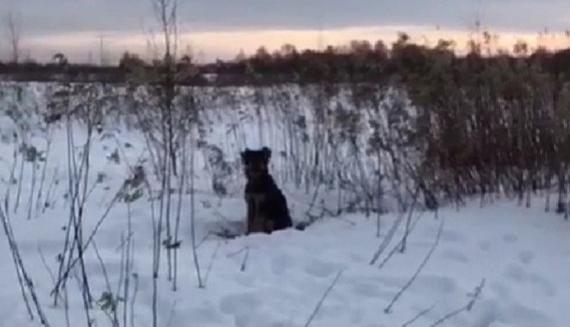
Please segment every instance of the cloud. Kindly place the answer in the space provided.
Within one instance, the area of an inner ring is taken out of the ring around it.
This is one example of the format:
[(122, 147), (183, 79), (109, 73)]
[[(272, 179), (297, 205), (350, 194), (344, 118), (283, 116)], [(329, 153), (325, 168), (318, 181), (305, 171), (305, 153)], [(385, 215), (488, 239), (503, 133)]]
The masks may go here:
[[(454, 40), (458, 51), (464, 50), (468, 40), (472, 36), (471, 32), (459, 29), (437, 29), (431, 26), (411, 25), (380, 25), (329, 29), (321, 31), (317, 29), (275, 29), (253, 30), (233, 30), (214, 32), (199, 32), (183, 33), (179, 36), (183, 53), (189, 49), (196, 59), (202, 62), (218, 59), (233, 59), (241, 50), (248, 54), (253, 54), (259, 46), (263, 45), (271, 51), (277, 50), (285, 43), (292, 43), (300, 50), (318, 47), (319, 43), (335, 45), (344, 45), (353, 39), (368, 40), (372, 43), (380, 39), (389, 44), (395, 41), (399, 32), (404, 31), (410, 35), (413, 42), (433, 46), (440, 39)], [(55, 52), (63, 51), (72, 61), (85, 62), (90, 58), (92, 62), (98, 62), (100, 41), (98, 32), (78, 32), (32, 38), (28, 40), (27, 45), (35, 58), (48, 61)], [(154, 44), (148, 34), (138, 33), (116, 32), (107, 35), (104, 41), (104, 53), (107, 60), (116, 61), (124, 51), (137, 53), (148, 59), (153, 57), (153, 48), (148, 46), (150, 41), (154, 47), (160, 47), (160, 37), (156, 38)], [(513, 44), (520, 40), (526, 41), (531, 48), (537, 45), (537, 34), (527, 32), (513, 32), (503, 31), (493, 43), (494, 48), (511, 49)], [(540, 45), (558, 48), (568, 45), (568, 39), (562, 34), (540, 39)]]
[[(485, 24), (492, 28), (531, 31), (543, 30), (546, 26), (551, 29), (564, 29), (568, 27), (567, 14), (570, 10), (570, 1), (559, 0), (373, 0), (194, 0), (180, 0), (180, 21), (188, 30), (203, 31), (258, 29), (287, 29), (336, 28), (378, 25), (437, 25), (446, 27), (463, 29), (473, 25), (478, 16)], [(42, 34), (99, 30), (103, 32), (118, 31), (141, 31), (145, 27), (150, 27), (153, 23), (153, 18), (150, 0), (23, 0), (14, 1), (14, 5), (23, 15), (26, 21), (26, 29), (32, 34)]]
[[(319, 30), (326, 36), (325, 43), (336, 44), (355, 38), (395, 38), (395, 27), (419, 36), (431, 33), (437, 26), (446, 31), (470, 31), (479, 17), (484, 27), (496, 32), (527, 35), (534, 34), (547, 28), (551, 31), (562, 31), (570, 28), (570, 1), (563, 0), (340, 0), (180, 0), (179, 18), (182, 33), (188, 35), (186, 43), (204, 51), (207, 58), (228, 57), (243, 49), (250, 51), (263, 43), (272, 48), (285, 42), (293, 43), (300, 47), (316, 47)], [(30, 48), (33, 56), (45, 58), (56, 50), (70, 53), (70, 57), (85, 58), (98, 52), (99, 36), (104, 35), (107, 49), (115, 55), (125, 50), (146, 52), (145, 32), (156, 28), (150, 0), (0, 0), (10, 1), (10, 5), (0, 8), (0, 17), (8, 11), (13, 10), (21, 14), (24, 44)]]

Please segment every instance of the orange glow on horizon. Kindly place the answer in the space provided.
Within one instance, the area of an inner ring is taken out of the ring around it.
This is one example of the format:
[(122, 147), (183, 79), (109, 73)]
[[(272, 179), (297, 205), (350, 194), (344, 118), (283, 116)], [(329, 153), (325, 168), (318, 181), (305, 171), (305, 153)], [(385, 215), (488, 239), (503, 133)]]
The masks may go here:
[[(439, 39), (453, 40), (456, 45), (455, 49), (460, 53), (465, 51), (469, 39), (475, 38), (475, 33), (464, 30), (442, 29), (426, 26), (366, 26), (323, 30), (252, 30), (192, 32), (180, 34), (180, 52), (187, 53), (189, 48), (198, 62), (208, 62), (217, 59), (233, 59), (241, 50), (247, 55), (254, 53), (260, 46), (264, 46), (270, 51), (278, 50), (285, 42), (295, 45), (298, 50), (313, 49), (328, 45), (337, 46), (346, 45), (352, 40), (368, 40), (373, 44), (378, 40), (382, 40), (388, 45), (392, 44), (397, 38), (399, 32), (405, 32), (410, 36), (412, 42), (433, 47)], [(25, 39), (23, 46), (29, 50), (32, 58), (42, 61), (49, 60), (54, 53), (63, 52), (74, 62), (87, 62), (89, 57), (94, 62), (98, 62), (100, 55), (100, 33), (72, 33)], [(129, 33), (116, 33), (104, 36), (104, 54), (111, 62), (115, 62), (124, 51), (138, 54), (147, 59), (156, 57), (156, 43), (150, 35)], [(531, 50), (541, 46), (551, 49), (570, 47), (570, 37), (564, 33), (552, 33), (546, 34), (510, 31), (490, 31), (494, 35), (499, 35), (492, 43), (492, 48), (511, 51), (516, 41), (525, 41)], [(158, 36), (154, 39), (159, 40)]]

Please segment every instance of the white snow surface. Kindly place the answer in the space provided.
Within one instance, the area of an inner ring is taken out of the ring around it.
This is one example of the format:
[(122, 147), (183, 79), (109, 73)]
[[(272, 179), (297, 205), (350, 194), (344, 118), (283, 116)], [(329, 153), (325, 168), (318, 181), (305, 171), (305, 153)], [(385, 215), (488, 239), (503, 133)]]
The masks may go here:
[[(395, 213), (382, 215), (381, 236), (376, 237), (376, 217), (353, 214), (323, 218), (304, 231), (286, 230), (267, 235), (257, 234), (226, 240), (207, 234), (221, 226), (239, 226), (244, 223), (245, 209), (241, 188), (244, 182), (239, 169), (235, 169), (229, 196), (218, 198), (210, 188), (211, 174), (200, 155), (197, 159), (196, 220), (199, 262), (205, 287), (199, 289), (191, 251), (189, 209), (189, 194), (183, 198), (177, 290), (173, 292), (167, 278), (164, 252), (159, 279), (159, 326), (182, 327), (188, 326), (289, 327), (304, 326), (336, 276), (341, 276), (324, 299), (310, 326), (363, 326), (367, 327), (430, 326), (443, 317), (468, 304), (475, 289), (485, 279), (481, 293), (471, 310), (459, 313), (439, 326), (506, 327), (565, 327), (570, 325), (570, 224), (557, 215), (544, 212), (544, 199), (535, 197), (532, 208), (524, 208), (507, 199), (499, 199), (481, 208), (478, 201), (467, 203), (463, 208), (442, 208), (435, 217), (433, 212), (415, 212), (413, 218), (417, 222), (409, 238), (405, 253), (397, 253), (380, 268), (370, 263), (374, 253), (386, 236), (391, 225), (399, 216)], [(54, 306), (50, 293), (55, 283), (50, 275), (57, 271), (57, 255), (62, 251), (69, 203), (65, 197), (67, 181), (66, 131), (61, 126), (51, 131), (52, 143), (48, 156), (47, 183), (58, 180), (45, 200), (51, 204), (46, 210), (36, 210), (36, 198), (29, 199), (33, 166), (27, 162), (24, 166), (22, 194), (18, 210), (9, 212), (14, 232), (26, 268), (52, 327), (66, 326), (65, 310), (62, 305)], [(134, 242), (134, 272), (138, 281), (134, 305), (132, 327), (152, 326), (152, 226), (148, 193), (130, 205), (118, 202), (98, 230), (94, 238), (112, 289), (118, 292), (121, 275), (122, 237), (126, 236), (129, 213), (132, 218), (132, 238)], [(129, 173), (129, 168), (147, 155), (142, 136), (136, 131), (119, 128), (97, 137), (92, 147), (92, 181), (99, 172), (105, 176), (89, 195), (84, 229), (89, 235)], [(40, 326), (38, 319), (30, 320), (23, 302), (8, 244), (2, 233), (0, 246), (0, 326)], [(9, 193), (13, 203), (17, 186), (8, 182), (15, 145), (4, 132), (0, 148), (0, 196)], [(101, 265), (92, 246), (86, 252), (86, 266), (92, 294), (96, 300), (107, 290), (107, 282)], [(72, 278), (67, 287), (70, 299), (69, 318), (71, 326), (87, 326), (77, 282)], [(288, 185), (283, 185), (295, 220), (300, 221), (311, 200), (311, 195)], [(385, 309), (403, 286), (407, 283), (433, 246), (441, 221), (445, 221), (440, 241), (431, 258), (412, 284), (386, 314)], [(106, 314), (95, 304), (91, 314), (96, 326), (112, 326)], [(382, 262), (403, 235), (404, 223), (378, 262)], [(28, 139), (39, 149), (45, 149), (45, 132)], [(4, 117), (0, 117), (3, 131), (18, 130)], [(120, 149), (120, 164), (107, 158), (116, 149)], [(80, 124), (76, 124), (76, 141), (79, 145), (84, 133)], [(238, 168), (237, 147), (229, 161)], [(212, 138), (211, 144), (227, 142), (221, 136)], [(223, 131), (225, 127), (214, 124), (213, 129)], [(29, 204), (33, 208), (31, 217), (27, 220)], [(118, 302), (121, 315), (124, 303)], [(405, 325), (426, 310), (418, 319)], [(41, 175), (39, 164), (35, 174)]]

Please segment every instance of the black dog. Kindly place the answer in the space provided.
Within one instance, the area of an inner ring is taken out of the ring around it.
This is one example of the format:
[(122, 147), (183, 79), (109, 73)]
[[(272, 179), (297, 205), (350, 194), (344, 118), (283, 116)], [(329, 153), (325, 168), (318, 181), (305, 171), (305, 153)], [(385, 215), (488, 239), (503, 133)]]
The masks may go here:
[(254, 233), (258, 232), (271, 233), (272, 231), (285, 229), (292, 226), (292, 221), (289, 212), (286, 199), (280, 189), (278, 188), (268, 170), (268, 166), (271, 155), (271, 150), (265, 147), (260, 150), (251, 150), (247, 149), (241, 153), (242, 163), (243, 163), (247, 182), (245, 189), (245, 195), (247, 207), (247, 233)]

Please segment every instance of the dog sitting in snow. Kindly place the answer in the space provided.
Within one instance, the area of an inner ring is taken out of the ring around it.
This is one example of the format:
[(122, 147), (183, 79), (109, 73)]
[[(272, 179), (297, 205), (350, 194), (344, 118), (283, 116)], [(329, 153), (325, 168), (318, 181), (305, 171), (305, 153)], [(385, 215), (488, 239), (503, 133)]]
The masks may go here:
[(241, 153), (242, 162), (244, 167), (247, 183), (245, 189), (245, 196), (247, 207), (247, 234), (259, 232), (270, 233), (274, 231), (288, 228), (292, 226), (292, 221), (289, 212), (286, 199), (280, 189), (278, 188), (268, 170), (268, 166), (271, 155), (271, 150), (265, 147), (260, 150), (251, 150), (247, 149)]

